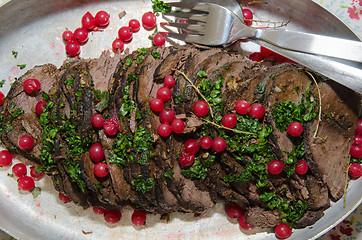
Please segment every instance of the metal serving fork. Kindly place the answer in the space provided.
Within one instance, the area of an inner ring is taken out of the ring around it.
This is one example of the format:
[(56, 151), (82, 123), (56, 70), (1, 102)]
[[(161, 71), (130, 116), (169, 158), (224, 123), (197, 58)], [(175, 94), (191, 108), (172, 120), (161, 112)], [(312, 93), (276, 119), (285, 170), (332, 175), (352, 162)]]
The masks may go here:
[[(196, 1), (188, 0), (190, 11), (185, 13), (179, 12), (174, 12), (163, 14), (166, 15), (186, 19), (188, 23), (173, 22), (171, 21), (167, 24), (172, 27), (176, 27), (180, 29), (180, 33), (168, 31), (168, 37), (174, 38), (188, 42), (211, 46), (226, 46), (240, 39), (252, 39), (261, 40), (276, 46), (280, 48), (303, 53), (308, 53), (326, 56), (358, 62), (362, 62), (362, 42), (331, 37), (282, 29), (275, 29), (263, 30), (246, 26), (243, 22), (242, 16), (234, 10), (230, 10), (234, 5), (218, 1), (211, 1), (193, 4)], [(184, 0), (179, 6), (188, 6)], [(171, 3), (175, 6), (177, 3)]]

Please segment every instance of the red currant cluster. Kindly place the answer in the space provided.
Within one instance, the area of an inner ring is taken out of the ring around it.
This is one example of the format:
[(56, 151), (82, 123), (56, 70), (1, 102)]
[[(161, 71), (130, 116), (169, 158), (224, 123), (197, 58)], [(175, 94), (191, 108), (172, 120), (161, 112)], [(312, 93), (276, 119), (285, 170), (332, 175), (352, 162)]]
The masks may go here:
[[(102, 207), (93, 207), (93, 212), (98, 215), (103, 215), (104, 218), (107, 223), (112, 224), (118, 223), (121, 220), (122, 216), (121, 212), (117, 209), (106, 209)], [(146, 214), (142, 211), (138, 210), (134, 210), (133, 215), (132, 213), (131, 219), (132, 223), (136, 226), (141, 226), (145, 225), (146, 221)]]
[[(30, 169), (30, 176), (26, 175), (28, 171), (26, 165), (22, 163), (17, 163), (12, 166), (12, 174), (16, 177), (18, 178), (18, 186), (19, 190), (26, 191), (31, 191), (35, 186), (35, 181), (37, 181), (43, 178), (44, 174), (43, 172), (39, 173), (36, 172), (36, 170), (35, 166), (31, 166)], [(11, 153), (6, 150), (2, 150), (1, 152), (0, 150), (0, 167), (8, 167), (12, 165), (13, 159)]]
[(256, 62), (260, 62), (263, 60), (273, 61), (281, 63), (284, 62), (297, 63), (281, 55), (270, 50), (266, 48), (261, 46), (259, 52), (255, 52), (249, 55), (249, 59)]
[(251, 230), (255, 228), (255, 227), (247, 223), (245, 219), (244, 214), (245, 210), (240, 207), (240, 206), (232, 204), (227, 204), (225, 210), (228, 217), (233, 223), (235, 220), (239, 222), (239, 225), (242, 229), (247, 230)]
[(102, 207), (93, 207), (93, 210), (95, 214), (99, 215), (103, 215), (105, 221), (110, 224), (114, 224), (119, 222), (121, 220), (122, 216), (121, 212), (117, 209), (106, 209)]
[(81, 21), (82, 27), (77, 29), (73, 32), (69, 30), (63, 31), (62, 38), (65, 44), (65, 48), (68, 55), (72, 57), (80, 54), (80, 46), (86, 44), (88, 40), (88, 31), (97, 31), (101, 28), (106, 28), (109, 24), (110, 15), (104, 11), (99, 11), (94, 17), (89, 11), (83, 16)]
[[(227, 216), (231, 219), (232, 223), (235, 219), (239, 222), (239, 226), (243, 229), (248, 231), (254, 229), (255, 227), (247, 223), (245, 219), (244, 214), (245, 210), (240, 207), (240, 206), (232, 204), (228, 204), (225, 209)], [(278, 239), (284, 239), (289, 238), (292, 234), (292, 230), (290, 226), (284, 223), (279, 223), (275, 228), (275, 235), (276, 235)]]
[[(90, 158), (96, 163), (93, 169), (95, 176), (100, 177), (102, 178), (107, 176), (109, 173), (109, 167), (106, 163), (102, 162), (101, 162), (104, 158), (105, 156), (103, 147), (99, 143), (95, 143), (90, 147), (89, 152)], [(112, 136), (118, 133), (119, 129), (119, 121), (117, 117), (112, 117), (107, 120), (105, 120), (103, 116), (100, 114), (96, 114), (92, 116), (91, 121), (92, 125), (97, 128), (103, 128), (104, 132), (109, 135)]]
[(162, 137), (166, 137), (170, 136), (171, 132), (177, 133), (178, 134), (183, 132), (185, 127), (184, 121), (176, 118), (176, 114), (174, 110), (170, 109), (165, 109), (163, 104), (171, 98), (172, 94), (171, 87), (175, 86), (176, 82), (171, 75), (166, 75), (163, 82), (165, 87), (161, 87), (157, 92), (157, 97), (150, 101), (150, 107), (154, 112), (159, 113), (159, 119), (161, 123), (158, 127), (158, 132)]
[[(356, 128), (356, 132), (353, 140), (354, 140), (352, 145), (350, 148), (350, 155), (355, 158), (362, 158), (362, 119), (358, 119)], [(362, 176), (362, 166), (358, 163), (352, 163), (349, 167), (348, 171), (350, 176), (351, 176), (355, 178), (360, 178), (358, 177)]]

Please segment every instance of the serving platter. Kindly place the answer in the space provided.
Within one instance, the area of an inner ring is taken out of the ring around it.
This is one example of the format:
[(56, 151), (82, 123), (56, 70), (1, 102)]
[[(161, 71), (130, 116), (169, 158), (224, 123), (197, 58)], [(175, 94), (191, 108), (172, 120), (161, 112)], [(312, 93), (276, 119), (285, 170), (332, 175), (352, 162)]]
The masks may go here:
[[(155, 239), (276, 239), (273, 233), (259, 229), (249, 232), (242, 232), (237, 224), (228, 221), (224, 212), (223, 205), (219, 204), (213, 209), (196, 219), (192, 214), (172, 214), (169, 222), (161, 221), (159, 215), (149, 215), (144, 229), (137, 229), (133, 227), (130, 218), (132, 211), (127, 209), (122, 210), (122, 220), (115, 226), (108, 226), (101, 216), (95, 215), (91, 209), (86, 210), (72, 203), (64, 204), (59, 201), (57, 192), (53, 188), (50, 178), (46, 177), (35, 184), (41, 188), (41, 193), (35, 200), (30, 193), (19, 193), (15, 179), (6, 175), (11, 172), (11, 168), (0, 168), (0, 228), (17, 239), (138, 239), (144, 238)], [(152, 3), (148, 0), (122, 0), (116, 1), (82, 0), (75, 1), (69, 0), (60, 1), (32, 0), (25, 1), (13, 0), (0, 8), (0, 19), (2, 23), (0, 27), (0, 79), (7, 80), (1, 91), (6, 92), (15, 78), (20, 76), (36, 65), (52, 63), (59, 67), (66, 57), (61, 37), (62, 32), (67, 29), (73, 30), (81, 26), (80, 19), (88, 11), (94, 14), (101, 9), (111, 13), (111, 24), (102, 32), (94, 32), (90, 34), (89, 42), (81, 48), (81, 57), (87, 58), (98, 57), (103, 50), (109, 50), (119, 28), (126, 25), (130, 19), (135, 18), (140, 20), (143, 13), (151, 10)], [(313, 2), (308, 0), (280, 0), (275, 5), (271, 0), (264, 4), (256, 4), (250, 6), (255, 14), (255, 18), (273, 21), (282, 21), (290, 19), (287, 28), (357, 40), (358, 38), (352, 31), (329, 12)], [(350, 182), (345, 199), (341, 199), (325, 212), (325, 216), (314, 225), (300, 230), (294, 230), (291, 239), (314, 239), (323, 234), (342, 220), (361, 203), (362, 189), (362, 179)], [(153, 33), (142, 29), (139, 33), (135, 34), (132, 42), (127, 46), (131, 52), (139, 47), (151, 47), (151, 42), (147, 37)], [(251, 51), (257, 46), (241, 43), (241, 47)], [(120, 19), (118, 15), (121, 11), (126, 11), (126, 16)], [(26, 64), (25, 69), (20, 69), (18, 65)], [(18, 52), (18, 56), (14, 58), (12, 51)]]

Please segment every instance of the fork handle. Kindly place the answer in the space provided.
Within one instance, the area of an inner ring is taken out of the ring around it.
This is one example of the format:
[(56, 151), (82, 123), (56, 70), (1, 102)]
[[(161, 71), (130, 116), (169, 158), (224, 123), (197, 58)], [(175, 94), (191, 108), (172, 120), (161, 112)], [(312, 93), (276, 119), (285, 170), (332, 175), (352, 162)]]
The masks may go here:
[(271, 30), (266, 30), (256, 29), (254, 38), (262, 40), (282, 48), (294, 51), (313, 54), (317, 55), (321, 55), (353, 61), (362, 62), (362, 42), (331, 37), (313, 34), (281, 29)]

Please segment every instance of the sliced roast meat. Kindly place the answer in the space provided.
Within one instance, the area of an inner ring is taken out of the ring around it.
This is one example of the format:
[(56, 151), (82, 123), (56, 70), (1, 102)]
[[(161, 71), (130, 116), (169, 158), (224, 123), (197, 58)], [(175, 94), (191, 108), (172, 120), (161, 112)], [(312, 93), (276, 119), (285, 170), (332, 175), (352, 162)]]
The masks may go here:
[(280, 215), (277, 211), (266, 210), (262, 208), (256, 207), (255, 208), (251, 208), (246, 211), (244, 215), (245, 216), (245, 220), (251, 225), (257, 227), (268, 227), (272, 228), (274, 227), (280, 223), (282, 219)]
[[(345, 187), (346, 173), (349, 162), (349, 149), (353, 141), (354, 127), (357, 121), (360, 108), (356, 102), (360, 102), (361, 97), (355, 93), (331, 81), (322, 82), (318, 85), (321, 96), (323, 115), (317, 131), (318, 120), (306, 126), (304, 133), (304, 139), (305, 148), (307, 153), (306, 158), (309, 162), (315, 163), (316, 167), (311, 169), (313, 172), (320, 171), (323, 181), (327, 184), (331, 196), (333, 200), (338, 200), (343, 196)], [(312, 95), (318, 100), (317, 88)], [(317, 133), (315, 137), (316, 130)]]
[[(24, 91), (23, 82), (28, 79), (35, 79), (39, 80), (42, 92), (53, 94), (52, 89), (56, 89), (57, 82), (60, 72), (54, 65), (50, 64), (37, 66), (27, 72), (16, 81), (15, 81), (10, 90), (3, 105), (3, 117), (2, 129), (4, 130), (2, 134), (2, 140), (5, 145), (11, 152), (16, 153), (30, 160), (40, 163), (40, 149), (42, 148), (41, 133), (41, 129), (39, 121), (39, 115), (35, 112), (35, 107), (38, 102), (43, 100), (42, 95), (33, 94), (29, 94)], [(18, 142), (19, 138), (26, 134), (30, 135), (34, 140), (34, 147), (28, 151), (21, 150), (18, 146)]]

